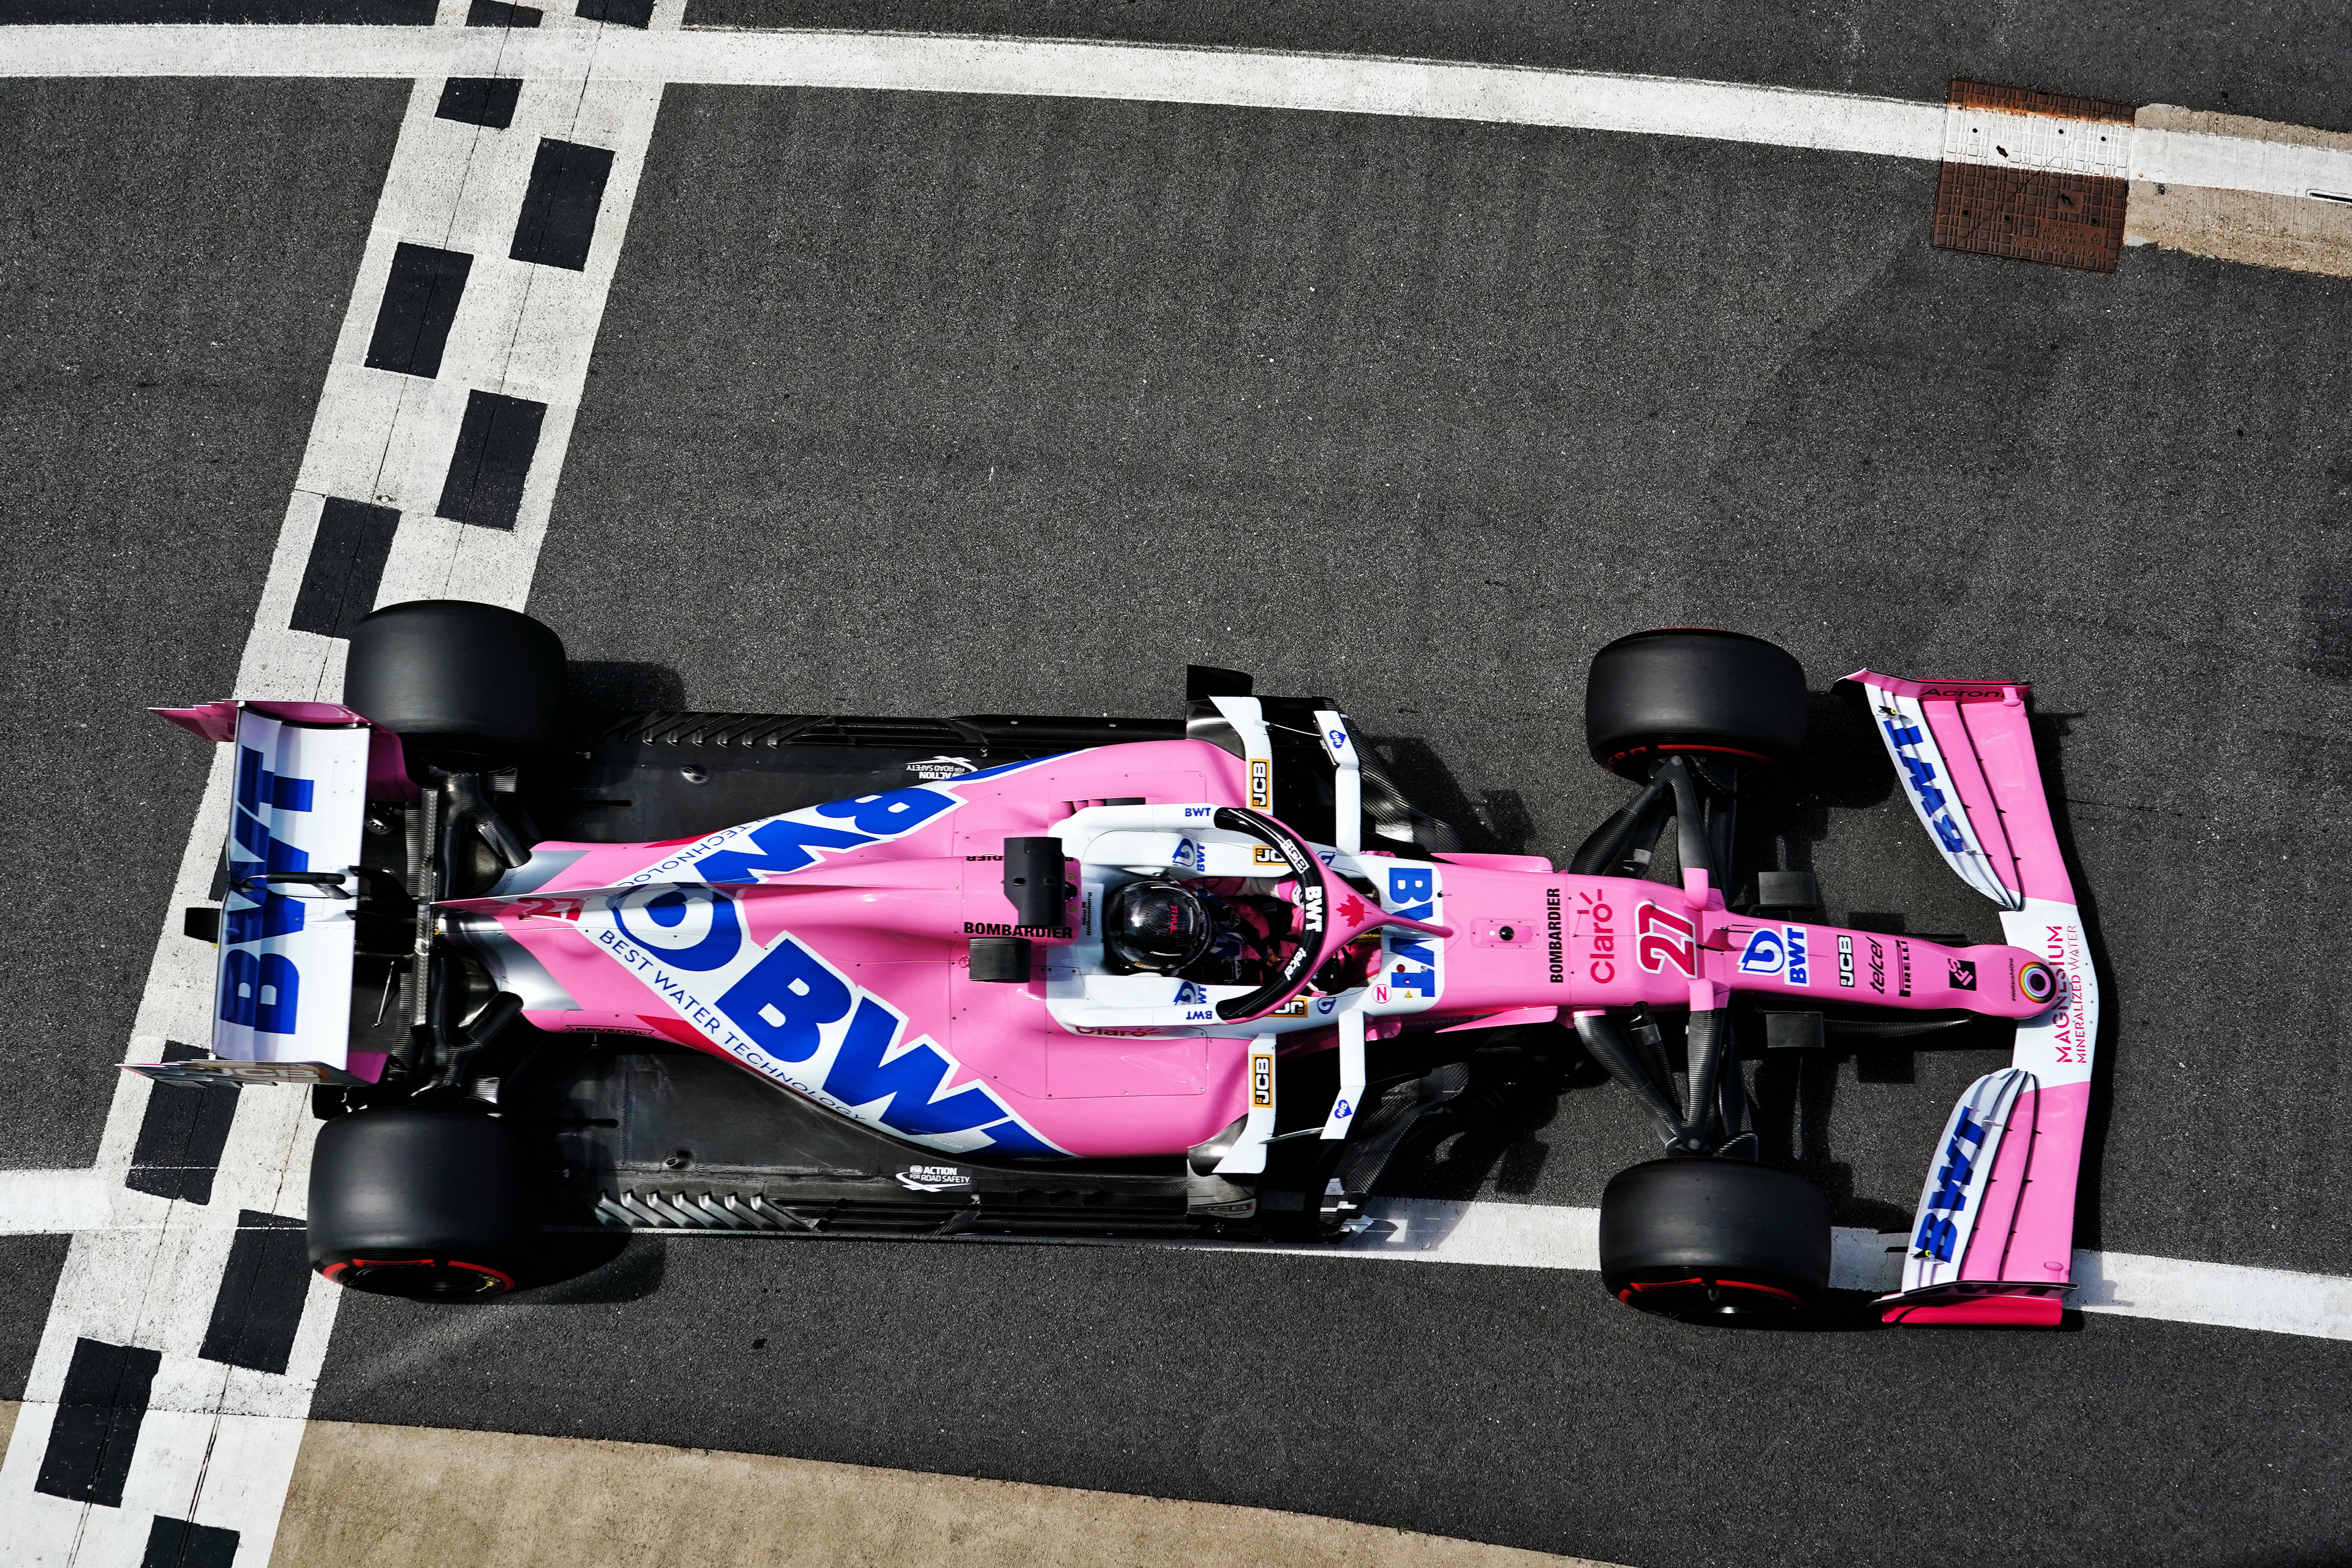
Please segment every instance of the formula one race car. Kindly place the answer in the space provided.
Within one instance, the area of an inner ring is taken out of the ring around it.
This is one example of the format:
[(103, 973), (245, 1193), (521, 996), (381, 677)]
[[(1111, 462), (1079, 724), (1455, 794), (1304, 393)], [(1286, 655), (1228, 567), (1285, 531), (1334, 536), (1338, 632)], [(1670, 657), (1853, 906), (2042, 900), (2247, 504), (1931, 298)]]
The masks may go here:
[[(671, 712), (567, 721), (562, 645), (529, 616), (475, 603), (431, 600), (377, 610), (352, 637), (342, 704), (249, 700), (159, 711), (236, 753), (223, 909), (189, 911), (219, 949), (215, 1060), (139, 1066), (154, 1078), (307, 1080), (320, 1115), (307, 1223), (313, 1265), (347, 1287), (424, 1298), (489, 1296), (528, 1282), (541, 1226), (678, 1226), (854, 1235), (1200, 1235), (1307, 1240), (1342, 1236), (1414, 1127), (1460, 1092), (1481, 1030), (1558, 1021), (1654, 1113), (1665, 1151), (1612, 1181), (1601, 1214), (1604, 1282), (1631, 1305), (1687, 1317), (1781, 1313), (1815, 1304), (1828, 1289), (1831, 1226), (1821, 1192), (1757, 1157), (1741, 1041), (1815, 1045), (1828, 1023), (2015, 1019), (2016, 1062), (1969, 1089), (1937, 1147), (1892, 1321), (2052, 1324), (2063, 1300), (2097, 1005), (2079, 919), (2040, 782), (2020, 685), (1856, 676), (1914, 807), (1952, 867), (2000, 907), (2011, 945), (1961, 946), (1818, 923), (1803, 875), (1766, 872), (1740, 910), (1725, 900), (1738, 806), (1805, 745), (1804, 675), (1782, 649), (1729, 631), (1643, 631), (1601, 649), (1586, 693), (1592, 754), (1641, 788), (1559, 869), (1539, 856), (1464, 852), (1448, 826), (1409, 804), (1329, 702), (1255, 696), (1248, 676), (1195, 667), (1182, 720), (971, 717), (932, 721)], [(1674, 880), (1651, 869), (1671, 820)]]

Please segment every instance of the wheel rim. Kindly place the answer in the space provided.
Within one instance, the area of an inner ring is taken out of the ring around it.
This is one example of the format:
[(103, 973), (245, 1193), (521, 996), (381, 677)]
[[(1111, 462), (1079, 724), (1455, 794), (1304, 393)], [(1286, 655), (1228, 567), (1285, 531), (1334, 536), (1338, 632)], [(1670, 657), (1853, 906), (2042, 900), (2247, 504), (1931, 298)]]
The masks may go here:
[(1616, 1290), (1620, 1301), (1642, 1310), (1680, 1318), (1782, 1317), (1806, 1310), (1811, 1304), (1801, 1294), (1761, 1281), (1718, 1276), (1695, 1275), (1665, 1279), (1629, 1281)]
[(452, 1258), (353, 1258), (331, 1264), (320, 1270), (327, 1279), (348, 1289), (405, 1299), (439, 1300), (478, 1299), (501, 1294), (515, 1288), (514, 1277), (489, 1266)]

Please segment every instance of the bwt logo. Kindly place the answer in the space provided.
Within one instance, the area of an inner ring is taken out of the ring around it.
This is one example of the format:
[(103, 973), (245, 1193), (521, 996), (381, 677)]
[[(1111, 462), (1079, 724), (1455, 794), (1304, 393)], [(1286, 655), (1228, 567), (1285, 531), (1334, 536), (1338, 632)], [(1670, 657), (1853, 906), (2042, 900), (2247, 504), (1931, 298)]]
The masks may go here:
[(1882, 725), (1897, 750), (1897, 755), (1924, 818), (1947, 851), (1962, 853), (1969, 847), (1963, 833), (1946, 809), (1948, 799), (1938, 784), (1937, 768), (1910, 750), (1923, 744), (1932, 744), (1920, 728), (1905, 721), (1898, 710), (1882, 707)]
[[(1790, 984), (1809, 985), (1807, 931), (1804, 927), (1790, 926), (1780, 928), (1759, 928), (1750, 933), (1738, 963), (1741, 973), (1762, 975), (1783, 974)], [(1843, 956), (1850, 973), (1851, 956), (1850, 942)]]
[[(966, 803), (946, 789), (917, 785), (813, 806), (710, 836), (626, 879), (628, 885), (689, 879), (710, 885), (757, 885), (773, 877), (801, 870), (817, 863), (821, 853), (848, 851), (902, 837)], [(960, 775), (953, 782), (958, 788), (1055, 760), (1048, 756)]]
[[(301, 931), (305, 924), (304, 901), (265, 888), (256, 891), (231, 892), (222, 931), (224, 955), (217, 1009), (223, 1021), (263, 1033), (290, 1035), (297, 1032), (300, 977), (293, 960), (284, 952), (241, 951), (247, 945)], [(259, 751), (240, 745), (227, 873), (231, 881), (263, 873), (305, 872), (310, 869), (309, 853), (271, 835), (263, 815), (269, 810), (308, 813), (313, 809), (314, 781), (272, 773)]]
[(1009, 1155), (1052, 1156), (1065, 1152), (1033, 1134), (985, 1085), (976, 1082), (945, 1092), (959, 1064), (925, 1036), (901, 1047), (908, 1020), (887, 1003), (855, 985), (787, 932), (762, 952), (745, 942), (735, 903), (724, 891), (688, 885), (634, 889), (606, 902), (611, 927), (595, 937), (686, 1021), (753, 1069), (820, 1099), (858, 1120), (915, 1141), (956, 1138), (960, 1152), (973, 1146), (973, 1133)]
[(1958, 1223), (1949, 1216), (1964, 1212), (1988, 1131), (1984, 1126), (1971, 1120), (1964, 1109), (1957, 1114), (1954, 1129), (1945, 1152), (1946, 1164), (1937, 1174), (1937, 1185), (1924, 1202), (1921, 1223), (1914, 1242), (1916, 1257), (1950, 1264), (1958, 1236)]
[[(1407, 992), (1432, 1001), (1439, 994), (1439, 948), (1422, 933), (1392, 931), (1383, 932), (1382, 942), (1390, 965), (1385, 979), (1390, 993)], [(1435, 923), (1439, 891), (1436, 869), (1424, 867), (1393, 866), (1386, 869), (1386, 904), (1389, 913)]]

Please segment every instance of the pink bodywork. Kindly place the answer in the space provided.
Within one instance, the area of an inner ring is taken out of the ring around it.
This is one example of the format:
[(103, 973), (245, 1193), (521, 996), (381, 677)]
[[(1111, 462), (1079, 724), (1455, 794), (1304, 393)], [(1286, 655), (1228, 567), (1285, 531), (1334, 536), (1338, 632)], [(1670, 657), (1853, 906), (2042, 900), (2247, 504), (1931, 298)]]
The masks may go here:
[[(948, 1064), (932, 1102), (981, 1084), (1007, 1114), (992, 1148), (971, 1134), (919, 1140), (955, 1152), (1117, 1157), (1176, 1153), (1211, 1139), (1249, 1110), (1248, 1047), (1265, 1024), (1244, 1020), (1183, 1027), (1065, 1026), (1049, 1011), (1047, 971), (1062, 941), (1041, 939), (1041, 977), (1024, 984), (971, 981), (965, 952), (971, 935), (1003, 934), (1015, 916), (1000, 883), (1005, 838), (1048, 834), (1090, 803), (1140, 798), (1150, 805), (1240, 805), (1249, 797), (1244, 763), (1208, 742), (1171, 741), (1107, 746), (819, 809), (873, 841), (807, 851), (797, 868), (710, 868), (711, 856), (745, 844), (759, 823), (672, 845), (541, 844), (520, 877), (529, 891), (446, 905), (475, 919), (488, 915), (573, 1004), (527, 1012), (541, 1029), (614, 1031), (669, 1038), (729, 1058), (866, 1121), (874, 1118), (797, 1074), (790, 1052), (821, 1064), (849, 1024), (828, 980), (811, 972), (831, 1019), (807, 1029), (789, 1016), (797, 1004), (772, 984), (764, 994), (781, 1006), (763, 1033), (742, 967), (791, 940), (857, 995), (876, 997), (899, 1019), (887, 1060), (927, 1045)], [(2018, 974), (2037, 954), (1997, 944), (1950, 950), (1912, 939), (1733, 915), (1702, 878), (1687, 885), (1559, 874), (1538, 857), (1437, 855), (1439, 937), (1406, 931), (1444, 947), (1435, 995), (1375, 1023), (1374, 1038), (1401, 1027), (1486, 1026), (1553, 1018), (1564, 1007), (1717, 1005), (1730, 990), (2023, 1018), (2045, 1009), (2019, 992)], [(1380, 916), (1337, 873), (1381, 886), (1426, 862), (1325, 851), (1339, 934), (1380, 924)], [(1286, 1050), (1327, 1048), (1337, 1032), (1303, 1016), (1321, 1001), (1295, 1002)], [(684, 952), (707, 984), (646, 959)], [(887, 833), (894, 801), (921, 817), (908, 831)], [(720, 928), (740, 931), (740, 958), (720, 957)], [(1976, 989), (1954, 989), (1955, 962), (1975, 967)], [(1383, 970), (1370, 984), (1386, 1006), (1392, 977)], [(731, 1014), (715, 1002), (721, 988), (739, 998)], [(631, 905), (614, 889), (653, 889)]]
[(2022, 683), (1990, 681), (1913, 681), (1861, 671), (1848, 678), (1917, 703), (1990, 873), (2005, 896), (2004, 927), (2058, 973), (2064, 984), (2058, 1005), (2019, 1028), (2013, 1066), (2033, 1075), (2011, 1112), (1954, 1285), (1888, 1301), (1883, 1313), (1888, 1321), (2051, 1327), (2060, 1321), (2071, 1272), (2073, 1219), (2090, 1094), (2098, 992), (2069, 874), (2055, 833), (2032, 739)]

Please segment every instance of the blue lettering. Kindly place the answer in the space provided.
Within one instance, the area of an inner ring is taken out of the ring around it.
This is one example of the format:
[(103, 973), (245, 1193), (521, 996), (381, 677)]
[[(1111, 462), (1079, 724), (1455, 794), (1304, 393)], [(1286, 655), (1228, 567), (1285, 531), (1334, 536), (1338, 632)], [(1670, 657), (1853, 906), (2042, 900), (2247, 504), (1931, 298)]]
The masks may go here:
[(859, 830), (876, 837), (899, 837), (960, 803), (955, 798), (932, 790), (913, 787), (818, 805), (813, 809), (818, 816), (851, 821)]
[(751, 847), (725, 849), (704, 858), (691, 868), (707, 884), (753, 884), (759, 881), (758, 872), (792, 872), (814, 863), (816, 848), (840, 849), (856, 847), (873, 842), (871, 837), (784, 817), (771, 822), (739, 837), (735, 843), (749, 842)]
[(951, 1069), (950, 1064), (928, 1040), (921, 1040), (886, 1064), (882, 1058), (899, 1035), (905, 1022), (870, 996), (861, 1001), (825, 1080), (825, 1091), (846, 1105), (859, 1108), (887, 1099), (877, 1119), (890, 1130), (917, 1137), (969, 1131), (1003, 1116), (1003, 1110), (980, 1084), (971, 1084), (940, 1100), (931, 1100)]
[[(741, 942), (734, 903), (725, 896), (703, 889), (665, 889), (647, 899), (635, 892), (617, 899), (611, 906), (614, 924), (628, 937), (668, 964), (698, 973), (719, 968), (735, 958)], [(709, 930), (703, 937), (688, 945), (677, 946), (630, 928), (627, 913), (639, 911), (657, 928), (677, 928), (685, 921), (690, 906), (700, 904), (709, 910)]]
[(1437, 963), (1437, 956), (1425, 941), (1416, 938), (1409, 941), (1399, 941), (1391, 949), (1393, 956), (1433, 967)]
[[(1390, 902), (1393, 905), (1415, 901), (1426, 903), (1433, 900), (1435, 894), (1434, 873), (1428, 869), (1411, 869), (1399, 868), (1390, 869), (1387, 876)], [(1422, 914), (1416, 913), (1410, 918), (1423, 918)]]
[(1930, 814), (1941, 811), (1946, 802), (1946, 796), (1933, 785), (1937, 776), (1935, 768), (1916, 757), (1906, 756), (1902, 759), (1924, 810)]
[(1948, 816), (1934, 818), (1933, 826), (1938, 839), (1948, 851), (1958, 852), (1964, 851), (1967, 847), (1966, 840), (1960, 830)]
[(245, 851), (247, 858), (259, 862), (266, 872), (302, 872), (310, 868), (307, 852), (275, 837), (258, 817), (240, 810), (235, 814), (232, 837), (235, 847)]
[[(224, 938), (226, 945), (236, 946), (302, 931), (306, 918), (299, 900), (272, 892), (263, 892), (258, 904), (248, 903), (226, 910)], [(238, 899), (250, 897), (240, 893)]]
[(237, 804), (257, 816), (266, 805), (284, 810), (306, 812), (312, 810), (314, 781), (272, 774), (264, 765), (263, 754), (249, 747), (239, 747)]
[(1957, 1226), (1952, 1220), (1931, 1215), (1925, 1218), (1915, 1239), (1915, 1250), (1921, 1255), (1946, 1263), (1950, 1262), (1957, 1237)]
[(1883, 720), (1882, 723), (1887, 733), (1897, 746), (1917, 745), (1925, 738), (1916, 727), (1906, 724), (1899, 724), (1894, 720)]
[(1426, 998), (1433, 998), (1436, 994), (1436, 975), (1433, 970), (1425, 969), (1412, 972), (1399, 971), (1389, 974), (1389, 984), (1391, 991), (1412, 991)]
[(254, 953), (234, 949), (226, 954), (220, 1010), (223, 1020), (264, 1033), (295, 1034), (299, 977), (290, 959), (279, 952)]
[(819, 1047), (821, 1028), (845, 1016), (851, 1010), (851, 990), (841, 979), (788, 937), (781, 941), (719, 999), (718, 1007), (756, 1047), (782, 1061), (795, 1063), (808, 1059)]

